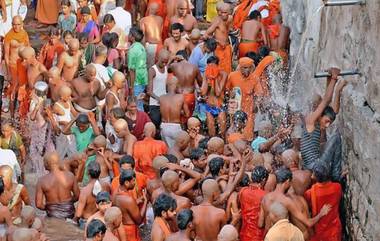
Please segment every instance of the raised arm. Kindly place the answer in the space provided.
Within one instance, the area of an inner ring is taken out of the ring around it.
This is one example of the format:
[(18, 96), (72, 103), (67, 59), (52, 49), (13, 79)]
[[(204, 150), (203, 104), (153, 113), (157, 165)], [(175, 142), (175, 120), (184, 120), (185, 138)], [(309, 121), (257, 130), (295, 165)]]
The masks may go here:
[(342, 79), (337, 85), (336, 89), (335, 90), (335, 94), (333, 102), (332, 107), (335, 113), (338, 114), (340, 109), (340, 105), (341, 95), (343, 88), (346, 86), (347, 82), (346, 80)]

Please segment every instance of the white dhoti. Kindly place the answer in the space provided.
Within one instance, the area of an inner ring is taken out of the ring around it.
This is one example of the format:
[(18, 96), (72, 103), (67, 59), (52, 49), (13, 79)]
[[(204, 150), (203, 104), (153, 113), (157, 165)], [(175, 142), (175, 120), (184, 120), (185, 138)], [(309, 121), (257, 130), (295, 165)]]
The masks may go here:
[(178, 123), (161, 123), (161, 136), (164, 141), (165, 141), (169, 148), (173, 147), (175, 143), (175, 139), (182, 130), (181, 125)]
[(148, 68), (152, 67), (155, 63), (156, 54), (158, 46), (158, 44), (154, 44), (150, 43), (147, 42), (145, 46), (146, 50), (147, 58), (147, 66)]

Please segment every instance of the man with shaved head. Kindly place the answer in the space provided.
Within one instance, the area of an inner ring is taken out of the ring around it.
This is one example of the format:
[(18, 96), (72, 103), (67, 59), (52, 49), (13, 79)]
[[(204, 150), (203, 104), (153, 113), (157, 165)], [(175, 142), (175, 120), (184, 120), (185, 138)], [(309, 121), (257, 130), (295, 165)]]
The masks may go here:
[(169, 148), (174, 147), (175, 139), (179, 132), (182, 131), (181, 124), (181, 112), (184, 111), (186, 117), (190, 117), (190, 113), (183, 94), (177, 94), (176, 90), (178, 86), (178, 79), (174, 77), (167, 80), (167, 88), (168, 94), (163, 95), (159, 98), (161, 117), (162, 121), (161, 126), (161, 133), (162, 139), (168, 144)]
[(224, 144), (225, 144), (223, 139), (219, 137), (213, 137), (208, 141), (207, 146), (207, 150), (209, 155), (212, 154), (222, 155), (224, 151)]
[[(160, 177), (160, 171), (161, 169), (166, 167), (169, 162), (167, 158), (165, 156), (161, 155), (162, 156), (156, 156), (153, 160), (152, 165), (154, 172), (155, 170), (156, 178), (154, 179), (152, 179), (147, 182), (147, 191), (149, 195), (149, 197), (152, 197), (153, 192), (158, 189), (158, 188), (163, 187), (162, 181)], [(153, 201), (151, 198), (150, 202), (153, 203)]]
[(21, 56), (20, 56), (26, 65), (27, 71), (28, 82), (28, 86), (29, 90), (34, 88), (34, 84), (38, 81), (43, 81), (48, 78), (47, 77), (47, 70), (45, 66), (37, 60), (35, 50), (31, 47), (25, 47), (21, 52)]
[(148, 80), (147, 93), (150, 97), (149, 102), (149, 114), (152, 121), (156, 126), (157, 130), (160, 128), (161, 120), (160, 107), (159, 98), (167, 93), (166, 90), (166, 82), (168, 78), (168, 67), (167, 67), (170, 55), (168, 51), (163, 48), (159, 53), (158, 59), (157, 63), (150, 68), (148, 74)]
[(198, 27), (198, 25), (197, 21), (193, 15), (189, 13), (188, 12), (188, 4), (187, 0), (179, 0), (177, 4), (177, 9), (176, 13), (170, 20), (170, 24), (179, 23), (183, 25), (185, 34), (188, 35), (185, 37), (188, 37), (191, 33), (193, 29)]
[(39, 233), (36, 229), (22, 228), (18, 228), (16, 229), (15, 229), (11, 237), (13, 241), (31, 241), (40, 240), (39, 238), (40, 234)]
[(201, 140), (205, 137), (201, 134), (200, 133), (201, 127), (201, 123), (199, 119), (195, 117), (190, 117), (187, 122), (187, 131), (190, 137), (190, 147), (193, 148), (197, 148), (199, 144), (200, 140)]
[(106, 241), (119, 241), (119, 238), (116, 236), (114, 234), (120, 226), (122, 223), (122, 214), (121, 210), (117, 207), (109, 207), (105, 212), (104, 219), (107, 230), (105, 234), (104, 239)]
[(153, 179), (157, 178), (156, 173), (152, 165), (152, 161), (156, 156), (163, 155), (167, 153), (167, 148), (166, 144), (162, 141), (154, 139), (156, 132), (156, 126), (151, 122), (147, 122), (144, 127), (144, 134), (145, 138), (141, 141), (137, 141), (134, 146), (133, 151), (133, 156), (136, 162), (136, 170), (141, 172), (146, 175), (149, 179)]
[(217, 238), (217, 241), (237, 241), (239, 240), (239, 236), (237, 231), (235, 227), (234, 226), (229, 224), (230, 225), (224, 225), (222, 229), (220, 231)]
[(53, 102), (56, 102), (60, 100), (59, 92), (62, 86), (66, 86), (71, 87), (71, 86), (70, 82), (65, 81), (61, 76), (60, 69), (59, 71), (58, 67), (54, 66), (49, 69), (47, 73), (47, 82), (49, 85), (49, 90), (50, 96)]
[(131, 134), (131, 132), (129, 130), (127, 121), (123, 119), (118, 119), (114, 124), (113, 122), (113, 126), (117, 137), (121, 139), (123, 143), (122, 146), (122, 150), (121, 152), (129, 155), (133, 155), (133, 149), (135, 144), (137, 140), (135, 136)]
[(149, 68), (154, 65), (158, 51), (162, 48), (162, 39), (163, 21), (162, 17), (158, 15), (159, 5), (155, 2), (148, 4), (148, 11), (149, 15), (140, 19), (139, 23), (140, 27), (144, 35), (145, 39), (145, 44), (147, 55), (147, 67)]
[(111, 82), (112, 84), (111, 88), (110, 88), (106, 94), (105, 98), (105, 102), (106, 116), (108, 120), (110, 119), (109, 115), (110, 115), (111, 110), (118, 107), (124, 109), (125, 109), (126, 105), (125, 95), (124, 91), (126, 80), (125, 76), (122, 72), (118, 71), (117, 71), (113, 73)]
[(175, 141), (174, 145), (169, 149), (168, 154), (171, 154), (177, 157), (178, 160), (183, 160), (184, 158), (189, 156), (189, 150), (190, 138), (189, 134), (185, 131), (181, 130), (176, 134)]
[(81, 56), (82, 54), (78, 47), (80, 47), (78, 39), (72, 39), (68, 44), (69, 49), (61, 54), (59, 59), (58, 62), (57, 66), (60, 70), (62, 74), (63, 79), (66, 81), (72, 81), (78, 74)]
[(190, 56), (194, 48), (200, 43), (201, 33), (199, 29), (198, 28), (194, 28), (191, 32), (189, 36), (189, 43), (186, 49), (188, 54), (188, 56)]
[(73, 218), (75, 210), (74, 203), (78, 200), (79, 194), (79, 189), (77, 181), (74, 175), (70, 172), (65, 170), (61, 170), (59, 155), (55, 152), (45, 154), (44, 160), (45, 166), (49, 173), (39, 178), (37, 183), (36, 190), (35, 202), (38, 209), (47, 211), (47, 217), (54, 217), (62, 219)]

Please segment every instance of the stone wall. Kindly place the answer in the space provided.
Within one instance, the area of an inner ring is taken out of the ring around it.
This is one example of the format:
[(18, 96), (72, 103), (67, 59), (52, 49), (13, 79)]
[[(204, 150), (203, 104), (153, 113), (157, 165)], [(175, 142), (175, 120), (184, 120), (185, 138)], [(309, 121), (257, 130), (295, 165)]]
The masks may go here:
[(301, 103), (309, 102), (312, 92), (324, 93), (325, 83), (324, 79), (313, 79), (313, 72), (328, 69), (331, 65), (344, 69), (359, 68), (363, 76), (348, 77), (349, 85), (344, 89), (341, 106), (341, 111), (336, 125), (344, 137), (344, 153), (346, 165), (349, 170), (347, 189), (345, 195), (347, 220), (347, 230), (351, 240), (380, 241), (380, 193), (378, 188), (380, 183), (380, 66), (380, 0), (367, 0), (366, 5), (360, 6), (322, 7), (322, 0), (282, 0), (282, 10), (285, 24), (292, 28), (290, 53), (292, 66), (299, 62), (294, 72), (292, 96), (292, 100), (296, 100), (294, 105), (304, 108)]

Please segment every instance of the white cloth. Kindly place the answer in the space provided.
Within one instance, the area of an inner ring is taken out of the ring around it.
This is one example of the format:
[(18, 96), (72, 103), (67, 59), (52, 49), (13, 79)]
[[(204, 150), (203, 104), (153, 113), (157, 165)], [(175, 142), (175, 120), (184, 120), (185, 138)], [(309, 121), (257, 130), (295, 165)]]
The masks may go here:
[[(105, 131), (107, 139), (107, 148), (112, 150), (112, 151), (116, 153), (120, 152), (122, 145), (122, 141), (121, 139), (117, 137), (116, 133), (112, 125), (107, 121), (105, 128)], [(109, 136), (113, 136), (115, 140), (116, 141), (112, 144), (108, 138)]]
[(105, 66), (100, 64), (92, 63), (96, 70), (96, 79), (99, 80), (99, 81), (101, 85), (101, 89), (104, 90), (106, 87), (106, 82), (107, 84), (110, 80), (110, 77), (108, 71), (108, 70)]
[(5, 165), (7, 165), (11, 167), (13, 171), (13, 175), (12, 180), (14, 183), (18, 183), (17, 178), (17, 177), (21, 176), (21, 169), (16, 156), (14, 152), (13, 151), (8, 149), (4, 149), (0, 148), (0, 166)]
[(173, 147), (175, 143), (175, 139), (182, 130), (181, 125), (178, 123), (161, 123), (161, 135), (163, 140), (165, 141), (169, 148), (171, 148)]
[[(159, 97), (166, 94), (166, 82), (168, 75), (167, 68), (165, 65), (164, 73), (161, 73), (158, 69), (157, 65), (153, 65), (152, 68), (153, 68), (155, 72), (155, 76), (153, 80), (153, 90), (152, 90), (155, 95)], [(160, 106), (159, 102), (155, 99), (151, 97), (150, 96), (149, 105)]]
[(117, 26), (118, 26), (125, 31), (126, 35), (128, 35), (131, 27), (132, 25), (132, 21), (131, 14), (127, 11), (125, 10), (121, 7), (116, 7), (116, 8), (108, 12), (114, 17), (114, 19)]

